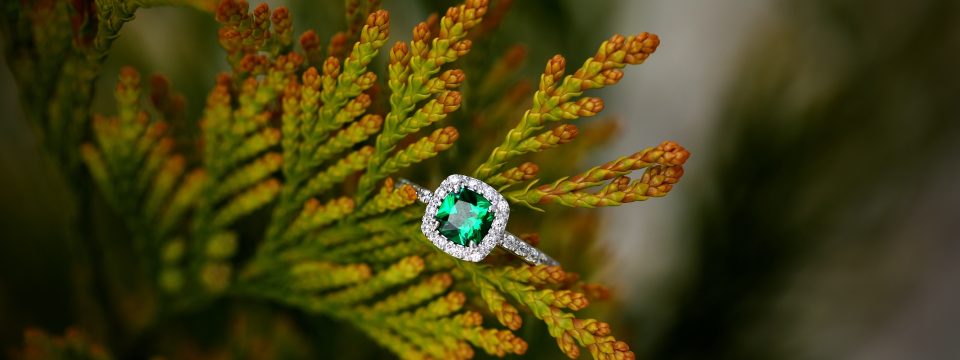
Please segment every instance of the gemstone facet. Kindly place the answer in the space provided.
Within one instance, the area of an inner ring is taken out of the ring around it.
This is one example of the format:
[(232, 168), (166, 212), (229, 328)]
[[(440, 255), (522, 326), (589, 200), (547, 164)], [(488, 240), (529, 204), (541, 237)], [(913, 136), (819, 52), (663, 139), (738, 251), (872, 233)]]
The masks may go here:
[(474, 191), (467, 188), (463, 188), (458, 191), (447, 194), (443, 200), (434, 216), (438, 223), (437, 231), (449, 241), (462, 246), (469, 246), (480, 243), (489, 231), (494, 219), (494, 213), (491, 208), (491, 203), (488, 199)]

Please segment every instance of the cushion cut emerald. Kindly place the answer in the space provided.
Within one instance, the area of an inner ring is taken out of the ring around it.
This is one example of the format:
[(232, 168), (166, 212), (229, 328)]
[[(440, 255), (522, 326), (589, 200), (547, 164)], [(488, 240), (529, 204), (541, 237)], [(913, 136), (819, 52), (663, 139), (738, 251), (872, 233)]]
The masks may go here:
[(489, 231), (493, 222), (494, 214), (491, 210), (491, 202), (481, 195), (466, 187), (458, 191), (446, 195), (439, 207), (434, 219), (438, 220), (438, 232), (451, 242), (464, 246), (479, 244)]

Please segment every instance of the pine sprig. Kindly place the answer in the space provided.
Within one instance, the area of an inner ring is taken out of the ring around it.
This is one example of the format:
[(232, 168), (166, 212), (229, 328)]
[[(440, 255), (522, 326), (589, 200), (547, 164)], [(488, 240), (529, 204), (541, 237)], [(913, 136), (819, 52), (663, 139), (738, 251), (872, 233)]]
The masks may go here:
[(514, 167), (510, 168), (498, 174), (493, 176), (487, 180), (488, 184), (495, 187), (505, 187), (514, 184), (535, 179), (539, 172), (539, 167), (534, 163), (530, 162), (526, 162)]
[[(196, 173), (184, 178), (184, 158), (172, 152), (172, 140), (166, 132), (168, 126), (164, 121), (150, 119), (145, 108), (141, 106), (140, 75), (133, 68), (124, 68), (115, 91), (119, 115), (112, 117), (96, 117), (93, 125), (96, 144), (88, 143), (81, 146), (81, 155), (107, 202), (122, 214), (128, 227), (135, 230), (137, 236), (134, 241), (144, 257), (148, 257), (151, 252), (156, 253), (164, 235), (181, 221), (182, 214), (195, 198), (203, 176)], [(155, 264), (154, 260), (146, 264)]]
[[(289, 99), (286, 107), (297, 113), (286, 117), (282, 127), (286, 134), (284, 147), (291, 163), (284, 171), (286, 185), (277, 207), (274, 211), (273, 220), (268, 233), (268, 238), (277, 237), (282, 229), (293, 221), (296, 210), (308, 199), (345, 180), (347, 176), (363, 168), (371, 155), (372, 148), (363, 148), (350, 154), (320, 173), (315, 172), (324, 162), (378, 131), (383, 121), (377, 115), (369, 115), (354, 123), (354, 119), (363, 115), (371, 102), (370, 96), (363, 92), (372, 87), (376, 79), (375, 73), (367, 70), (367, 66), (378, 53), (389, 35), (389, 15), (384, 11), (380, 10), (370, 13), (360, 34), (360, 38), (349, 55), (343, 62), (342, 68), (339, 60), (332, 56), (327, 58), (319, 72), (311, 66), (301, 75), (303, 86), (290, 86), (286, 95)], [(330, 134), (344, 126), (348, 125), (329, 141)], [(296, 98), (300, 99), (299, 110), (294, 103)], [(295, 93), (298, 88), (301, 94)]]
[(361, 218), (404, 207), (411, 204), (416, 201), (417, 195), (412, 186), (405, 184), (398, 188), (394, 188), (394, 181), (390, 178), (386, 178), (380, 192), (374, 196), (361, 208), (353, 216)]
[(581, 97), (584, 91), (601, 88), (618, 83), (623, 75), (622, 68), (629, 64), (640, 64), (655, 51), (660, 41), (656, 35), (643, 33), (626, 38), (618, 34), (603, 43), (595, 55), (587, 60), (573, 75), (564, 75), (567, 60), (558, 54), (549, 60), (541, 77), (538, 91), (534, 94), (533, 105), (523, 116), (518, 125), (509, 132), (501, 145), (494, 149), (489, 158), (474, 173), (474, 177), (486, 179), (494, 175), (502, 169), (510, 159), (528, 152), (544, 149), (537, 144), (544, 144), (544, 140), (527, 141), (549, 122), (574, 119), (596, 115), (605, 107), (601, 99), (593, 97)]
[[(463, 5), (451, 7), (440, 21), (440, 31), (434, 39), (426, 23), (420, 23), (415, 27), (409, 49), (404, 43), (397, 43), (391, 51), (389, 87), (391, 91), (390, 103), (391, 111), (385, 118), (383, 131), (377, 136), (374, 153), (368, 164), (367, 172), (361, 177), (356, 198), (363, 201), (372, 191), (375, 183), (390, 175), (390, 171), (382, 171), (381, 166), (386, 162), (397, 143), (406, 136), (428, 125), (441, 120), (459, 107), (461, 100), (460, 93), (449, 89), (457, 87), (463, 79), (462, 72), (448, 72), (441, 76), (436, 76), (444, 65), (457, 60), (468, 52), (473, 42), (466, 38), (469, 30), (479, 24), (487, 10), (487, 0), (469, 0)], [(418, 103), (428, 99), (427, 103), (417, 109)]]
[[(564, 307), (575, 312), (587, 306), (588, 302), (584, 294), (570, 290), (549, 288), (550, 284), (564, 283), (571, 274), (565, 273), (557, 267), (543, 266), (529, 266), (496, 270), (468, 263), (461, 263), (459, 267), (471, 275), (475, 283), (486, 282), (488, 287), (496, 287), (500, 292), (507, 294), (530, 311), (535, 317), (545, 322), (551, 336), (557, 339), (558, 345), (565, 354), (573, 360), (580, 356), (580, 347), (586, 348), (595, 359), (632, 359), (636, 357), (627, 344), (610, 336), (610, 329), (608, 324), (592, 319), (581, 320), (564, 311)], [(492, 301), (485, 297), (490, 310), (496, 313), (505, 307), (502, 297), (491, 297)]]
[[(590, 169), (582, 174), (557, 180), (553, 183), (526, 189), (508, 192), (503, 195), (514, 202), (532, 207), (536, 205), (556, 202), (566, 206), (581, 207), (614, 206), (629, 202), (645, 200), (649, 197), (658, 197), (666, 195), (679, 180), (683, 173), (683, 165), (689, 156), (689, 152), (674, 142), (667, 141), (656, 147), (649, 148)], [(647, 169), (641, 178), (631, 183), (625, 175), (640, 169)], [(612, 179), (609, 184), (596, 193), (587, 193), (585, 189), (599, 186)]]

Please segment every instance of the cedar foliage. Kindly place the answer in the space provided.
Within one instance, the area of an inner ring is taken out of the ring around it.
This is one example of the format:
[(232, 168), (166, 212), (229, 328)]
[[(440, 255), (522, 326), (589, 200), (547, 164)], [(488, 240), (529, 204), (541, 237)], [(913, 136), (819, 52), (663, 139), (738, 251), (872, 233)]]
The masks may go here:
[[(67, 174), (92, 179), (98, 195), (85, 201), (103, 200), (128, 231), (138, 267), (133, 272), (146, 281), (149, 310), (138, 320), (120, 319), (135, 332), (146, 332), (150, 324), (187, 312), (202, 311), (225, 298), (267, 302), (348, 323), (400, 358), (472, 358), (477, 350), (495, 356), (526, 353), (529, 344), (516, 335), (527, 315), (543, 323), (563, 353), (577, 359), (583, 348), (596, 359), (633, 359), (627, 344), (614, 338), (608, 323), (574, 315), (593, 299), (607, 297), (607, 290), (559, 267), (529, 265), (499, 253), (482, 263), (461, 262), (436, 250), (418, 229), (422, 212), (409, 185), (398, 186), (393, 177), (404, 173), (430, 184), (445, 173), (468, 173), (499, 188), (513, 204), (547, 212), (556, 205), (579, 208), (614, 206), (666, 195), (679, 180), (689, 152), (669, 140), (568, 177), (542, 181), (539, 166), (559, 166), (564, 156), (530, 157), (578, 139), (587, 147), (602, 143), (611, 133), (600, 125), (582, 131), (571, 121), (597, 115), (604, 108), (603, 100), (584, 93), (617, 84), (626, 66), (643, 63), (660, 45), (656, 34), (614, 35), (569, 75), (565, 58), (557, 54), (548, 62), (531, 97), (521, 84), (506, 84), (521, 55), (512, 50), (494, 62), (488, 77), (477, 73), (474, 88), (463, 90), (470, 75), (460, 67), (474, 45), (499, 21), (510, 2), (501, 0), (492, 11), (486, 0), (470, 0), (414, 26), (412, 40), (387, 46), (391, 31), (389, 14), (374, 1), (347, 1), (348, 28), (332, 37), (326, 50), (315, 30), (295, 36), (289, 10), (260, 4), (251, 10), (245, 0), (180, 4), (211, 10), (220, 26), (218, 37), (230, 67), (216, 79), (198, 123), (199, 139), (178, 133), (172, 124), (185, 118), (185, 100), (162, 75), (145, 80), (133, 67), (121, 70), (114, 93), (116, 114), (88, 116), (94, 78), (111, 42), (139, 8), (180, 2), (104, 0), (92, 2), (11, 3), (4, 8), (6, 54), (17, 72), (24, 106), (50, 153)], [(25, 353), (62, 351), (63, 340), (32, 332)], [(491, 93), (495, 89), (510, 89), (494, 101), (458, 114), (468, 93)], [(461, 152), (430, 162), (458, 145), (490, 152), (484, 158)], [(373, 68), (382, 52), (389, 59), (385, 75)], [(100, 346), (75, 346), (83, 350), (96, 349), (96, 358), (108, 356)], [(536, 233), (522, 236), (527, 242), (540, 242)], [(70, 345), (86, 337), (68, 334)], [(68, 28), (50, 27), (44, 23), (70, 24)]]

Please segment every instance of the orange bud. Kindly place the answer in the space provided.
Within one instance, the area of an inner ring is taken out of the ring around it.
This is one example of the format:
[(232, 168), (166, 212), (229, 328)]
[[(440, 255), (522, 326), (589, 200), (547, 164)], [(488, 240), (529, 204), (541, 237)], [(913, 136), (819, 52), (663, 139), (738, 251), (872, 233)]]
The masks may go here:
[(473, 348), (467, 343), (459, 340), (456, 344), (456, 349), (454, 352), (455, 358), (462, 359), (473, 359), (475, 355)]
[(470, 50), (472, 46), (472, 41), (469, 39), (464, 39), (452, 45), (451, 49), (455, 51), (458, 57), (462, 57), (466, 55)]
[(319, 89), (320, 85), (320, 77), (315, 67), (310, 66), (303, 74), (302, 77), (302, 81), (305, 86), (314, 89), (314, 90)]
[(574, 311), (580, 310), (588, 306), (589, 302), (586, 297), (582, 293), (576, 292), (563, 293), (564, 296), (563, 300), (566, 305), (566, 307)]
[(572, 324), (575, 329), (579, 329), (584, 330), (589, 333), (595, 336), (605, 336), (610, 334), (610, 327), (607, 323), (593, 319), (573, 319)]
[(279, 27), (287, 27), (291, 25), (290, 21), (290, 17), (289, 10), (284, 6), (280, 6), (274, 11), (272, 15), (271, 20), (273, 24)]
[(388, 192), (388, 193), (393, 191), (394, 187), (394, 181), (392, 177), (389, 177), (384, 180), (383, 189), (384, 191)]
[(254, 18), (260, 18), (264, 19), (268, 16), (269, 16), (270, 11), (269, 9), (269, 5), (265, 3), (261, 3), (254, 9), (253, 14)]
[(400, 192), (402, 198), (407, 201), (415, 201), (417, 198), (417, 194), (415, 189), (409, 184), (405, 184), (405, 185), (401, 187), (398, 191)]
[(366, 26), (375, 27), (385, 39), (387, 35), (389, 30), (389, 14), (387, 11), (380, 9), (368, 15), (366, 22)]
[(449, 7), (444, 17), (453, 23), (459, 22), (461, 11), (460, 7), (454, 6), (456, 7)]
[(221, 44), (225, 47), (228, 52), (232, 53), (239, 47), (240, 43), (241, 34), (234, 29), (228, 28), (220, 28), (218, 31), (218, 38)]
[(521, 338), (517, 337), (513, 337), (509, 341), (513, 350), (514, 354), (522, 355), (526, 352), (528, 348), (528, 344)]
[(577, 104), (579, 108), (578, 115), (583, 117), (595, 115), (604, 109), (604, 103), (602, 99), (594, 97), (586, 97), (578, 100)]
[(130, 66), (124, 66), (121, 70), (119, 76), (119, 80), (117, 84), (117, 91), (129, 91), (138, 88), (140, 83), (140, 75), (138, 71), (134, 68)]
[(557, 340), (558, 345), (563, 353), (573, 360), (579, 358), (580, 352), (579, 348), (573, 337), (567, 332), (564, 332)]
[(245, 0), (222, 0), (217, 7), (215, 17), (218, 22), (229, 24), (234, 24), (238, 23), (247, 16), (249, 5)]
[[(613, 50), (618, 50), (623, 48), (626, 39), (625, 39), (623, 35), (618, 34), (614, 34), (608, 41), (608, 46)], [(614, 51), (609, 51), (612, 53)]]
[(413, 33), (413, 41), (418, 42), (427, 42), (431, 37), (429, 27), (426, 23), (422, 22), (414, 26)]
[(626, 46), (626, 55), (623, 62), (630, 64), (638, 64), (643, 62), (650, 54), (654, 53), (660, 44), (660, 40), (657, 35), (644, 32), (630, 38)]
[(335, 78), (339, 75), (340, 69), (340, 61), (335, 57), (332, 56), (327, 58), (323, 65), (323, 72), (324, 76)]
[(690, 154), (687, 150), (675, 142), (671, 141), (663, 141), (656, 149), (664, 152), (658, 161), (659, 163), (670, 166), (677, 165), (682, 165), (689, 158)]
[(364, 129), (371, 131), (375, 131), (379, 129), (383, 122), (383, 118), (379, 115), (373, 114), (368, 114), (361, 118), (359, 122)]
[(523, 174), (522, 180), (529, 180), (533, 178), (537, 175), (539, 171), (539, 167), (534, 163), (530, 162), (526, 162), (521, 164), (516, 168)]
[(565, 63), (565, 58), (558, 54), (552, 57), (547, 63), (544, 73), (546, 75), (552, 77), (554, 82), (558, 81), (563, 76), (566, 64)]
[(461, 93), (457, 91), (448, 91), (441, 93), (437, 100), (439, 103), (443, 105), (443, 113), (450, 113), (458, 109), (461, 103), (462, 99)]
[[(469, 12), (473, 11), (475, 15), (474, 14), (474, 18), (481, 18), (486, 14), (489, 4), (489, 0), (467, 0), (465, 4), (465, 11)], [(501, 3), (497, 5), (502, 5)]]
[[(665, 167), (660, 165), (656, 165), (647, 169), (638, 181), (638, 185), (635, 191), (643, 191), (642, 195), (649, 196), (665, 196), (672, 188), (673, 184), (677, 183), (683, 174), (682, 167), (678, 166)], [(645, 188), (641, 185), (647, 185)]]
[(295, 99), (299, 96), (300, 90), (300, 85), (295, 81), (288, 81), (284, 89), (283, 95), (284, 99)]
[(454, 69), (452, 70), (448, 70), (442, 73), (438, 78), (445, 83), (447, 89), (451, 89), (455, 88), (461, 84), (465, 79), (465, 74), (462, 70), (458, 69)]
[(622, 192), (627, 190), (630, 184), (630, 178), (626, 176), (620, 176), (615, 178), (607, 185), (603, 188), (599, 194), (608, 194), (613, 193)]
[[(455, 309), (454, 311), (461, 309), (466, 300), (466, 297), (464, 293), (457, 291), (452, 291), (444, 297), (450, 308)], [(422, 259), (421, 261), (421, 269), (422, 267)], [(482, 322), (482, 315), (480, 319)], [(474, 318), (470, 320), (475, 320)]]
[(619, 82), (623, 78), (624, 74), (622, 70), (613, 68), (615, 69), (610, 69), (604, 70), (599, 74), (603, 77), (605, 85), (613, 85)]
[(439, 152), (448, 149), (459, 138), (459, 134), (456, 128), (451, 126), (435, 130), (428, 138), (430, 142), (434, 143), (434, 151)]
[[(462, 324), (467, 327), (474, 327), (479, 326), (483, 323), (483, 318), (481, 314), (477, 312), (473, 311), (466, 311), (455, 318)], [(461, 295), (463, 294), (455, 291), (449, 294), (446, 298), (450, 298), (452, 294), (457, 293)]]
[(552, 131), (553, 135), (559, 139), (558, 142), (560, 144), (564, 144), (569, 142), (573, 140), (577, 135), (579, 130), (575, 125), (569, 124), (564, 124), (554, 128)]
[(373, 86), (376, 82), (377, 77), (374, 72), (370, 71), (365, 73), (358, 78), (357, 77), (356, 83), (359, 88), (364, 90), (368, 89)]
[(319, 36), (313, 29), (308, 30), (302, 34), (299, 40), (301, 47), (308, 53), (318, 51), (320, 47), (320, 41)]
[(664, 171), (664, 178), (665, 176), (664, 182), (666, 183), (673, 184), (677, 183), (684, 173), (683, 167), (678, 165), (679, 166), (675, 166), (667, 167)]
[(246, 54), (241, 60), (239, 66), (240, 71), (245, 72), (258, 72), (263, 71), (265, 66), (270, 62), (264, 55), (252, 54)]
[(409, 60), (409, 48), (406, 43), (401, 41), (397, 41), (391, 49), (390, 54), (390, 64), (406, 64)]
[(290, 53), (276, 57), (273, 68), (285, 72), (289, 74), (293, 74), (303, 64), (304, 60), (303, 56), (296, 52), (290, 52)]
[(343, 56), (346, 50), (347, 34), (343, 32), (336, 32), (331, 38), (328, 47), (327, 51), (329, 56), (334, 57), (339, 57)]

